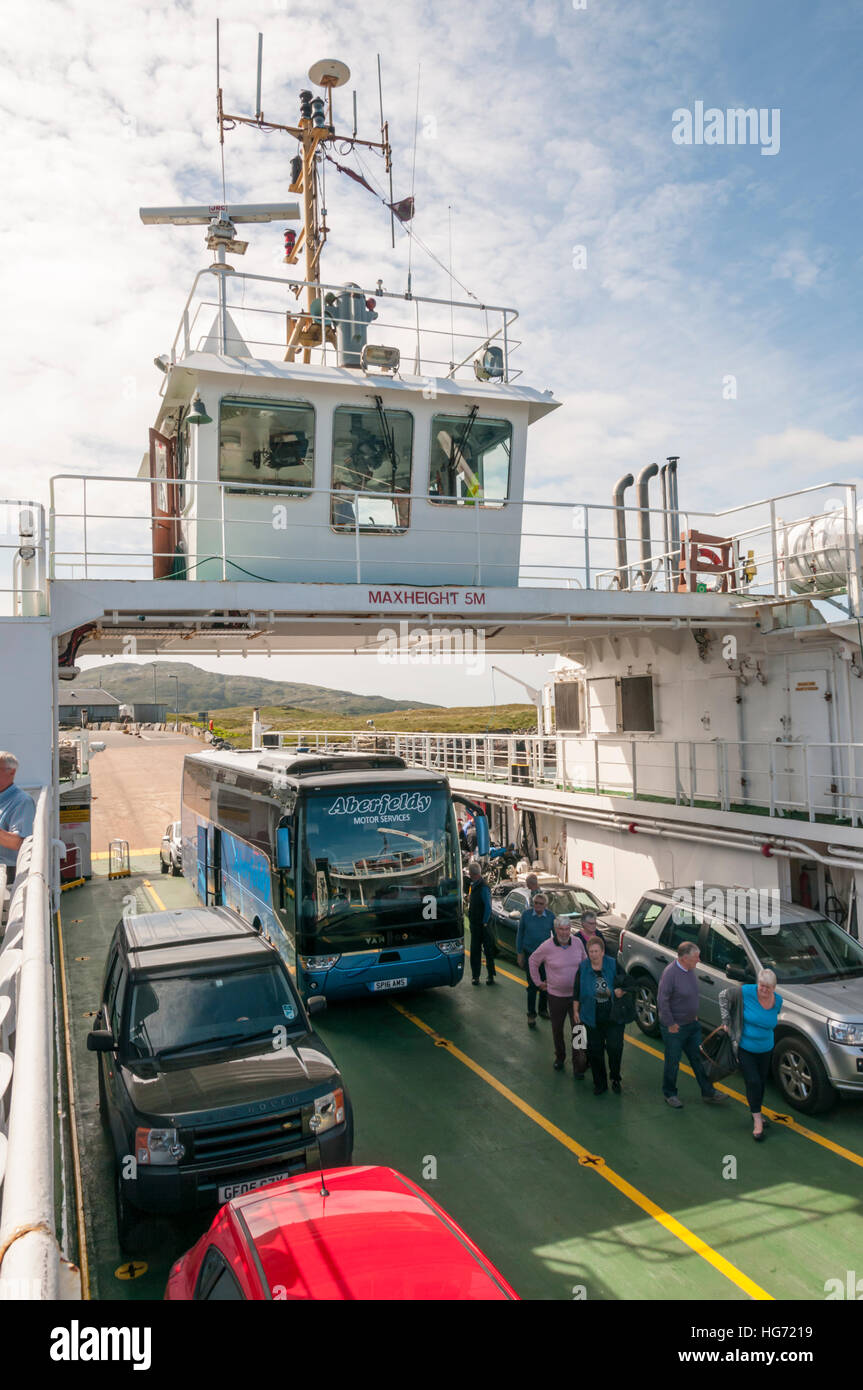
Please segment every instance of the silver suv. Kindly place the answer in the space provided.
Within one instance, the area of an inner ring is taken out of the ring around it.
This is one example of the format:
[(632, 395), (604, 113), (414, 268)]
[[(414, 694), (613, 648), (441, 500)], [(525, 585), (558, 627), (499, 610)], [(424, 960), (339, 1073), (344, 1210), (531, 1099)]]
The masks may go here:
[(782, 900), (771, 925), (751, 924), (745, 911), (701, 911), (682, 905), (700, 902), (746, 903), (746, 890), (698, 886), (697, 890), (656, 889), (642, 896), (621, 935), (620, 965), (637, 980), (636, 1020), (644, 1034), (659, 1036), (657, 990), (659, 979), (683, 940), (692, 940), (701, 948), (698, 972), (701, 1023), (711, 1030), (721, 1022), (719, 994), (729, 981), (754, 982), (757, 969), (768, 968), (775, 971), (783, 1004), (778, 1023), (773, 1061), (773, 1077), (789, 1105), (811, 1115), (825, 1110), (835, 1101), (837, 1092), (863, 1094), (863, 947), (848, 932), (818, 913)]

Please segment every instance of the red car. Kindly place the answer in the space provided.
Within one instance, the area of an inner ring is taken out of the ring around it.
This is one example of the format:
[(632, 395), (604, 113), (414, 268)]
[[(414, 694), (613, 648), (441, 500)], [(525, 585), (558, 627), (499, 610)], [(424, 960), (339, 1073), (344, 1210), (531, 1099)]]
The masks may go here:
[(232, 1199), (221, 1209), (207, 1232), (171, 1269), (165, 1297), (172, 1300), (518, 1300), (518, 1295), (464, 1232), (421, 1188), (393, 1169), (374, 1165), (326, 1170), (324, 1196), (321, 1171), (290, 1178)]

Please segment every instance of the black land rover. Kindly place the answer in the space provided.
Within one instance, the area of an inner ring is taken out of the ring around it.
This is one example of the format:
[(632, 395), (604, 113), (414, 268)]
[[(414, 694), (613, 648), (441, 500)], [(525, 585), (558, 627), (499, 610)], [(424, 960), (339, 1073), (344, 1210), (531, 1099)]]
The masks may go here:
[(266, 1183), (316, 1167), (350, 1164), (354, 1137), (351, 1104), (334, 1060), (308, 1020), (325, 1001), (312, 1000), (305, 1009), (278, 953), (252, 928), (225, 908), (191, 908), (125, 917), (117, 926), (108, 952), (97, 1028), (88, 1035), (87, 1048), (98, 1053), (100, 1114), (111, 1131), (115, 1153), (118, 1234), (124, 1249), (134, 1243), (140, 1212), (165, 1213), (211, 1208)]

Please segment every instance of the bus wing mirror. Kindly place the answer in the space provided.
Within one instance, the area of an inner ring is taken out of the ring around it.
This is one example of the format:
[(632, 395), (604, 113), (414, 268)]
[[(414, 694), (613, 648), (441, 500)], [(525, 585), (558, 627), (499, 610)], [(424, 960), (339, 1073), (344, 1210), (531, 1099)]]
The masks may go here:
[(285, 825), (277, 827), (277, 867), (281, 870), (287, 870), (291, 868), (291, 850), (290, 825)]
[(479, 857), (483, 857), (489, 854), (490, 846), (490, 833), (487, 818), (478, 812), (474, 817), (474, 826), (476, 834), (476, 852)]

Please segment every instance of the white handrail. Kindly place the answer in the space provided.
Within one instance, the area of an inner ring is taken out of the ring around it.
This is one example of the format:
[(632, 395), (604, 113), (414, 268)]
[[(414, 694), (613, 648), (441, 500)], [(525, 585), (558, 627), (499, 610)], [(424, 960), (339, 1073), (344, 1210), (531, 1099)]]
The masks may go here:
[[(0, 1216), (0, 1300), (25, 1297), (52, 1300), (61, 1297), (61, 1252), (55, 1232), (54, 1175), (55, 1170), (54, 1035), (55, 1020), (51, 954), (51, 801), (49, 789), (43, 788), (38, 795), (27, 875), (22, 950), (18, 989), (16, 1035), (6, 1169)], [(65, 1282), (62, 1296), (69, 1296)]]

